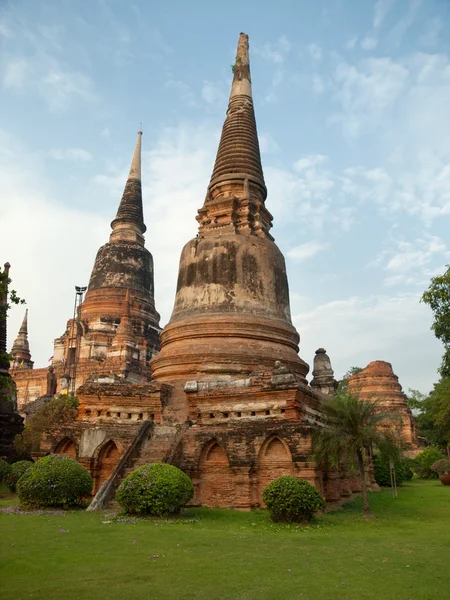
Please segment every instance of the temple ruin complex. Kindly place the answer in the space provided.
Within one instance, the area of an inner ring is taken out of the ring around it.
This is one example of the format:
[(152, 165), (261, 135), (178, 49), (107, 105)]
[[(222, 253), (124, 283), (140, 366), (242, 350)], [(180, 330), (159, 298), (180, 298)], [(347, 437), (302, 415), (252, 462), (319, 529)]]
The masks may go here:
[(165, 461), (177, 466), (191, 477), (195, 490), (193, 504), (246, 510), (261, 505), (263, 488), (274, 478), (284, 475), (300, 476), (322, 490), (328, 501), (337, 501), (360, 490), (357, 476), (344, 470), (324, 473), (311, 457), (311, 426), (324, 422), (327, 405), (337, 386), (329, 358), (323, 348), (317, 349), (311, 384), (306, 379), (310, 367), (299, 355), (299, 335), (291, 320), (285, 259), (271, 234), (272, 217), (266, 205), (267, 191), (262, 168), (252, 95), (248, 35), (240, 34), (229, 102), (212, 176), (198, 214), (198, 234), (182, 249), (174, 308), (168, 324), (161, 332), (154, 300), (152, 256), (143, 243), (145, 230), (141, 188), (141, 131), (138, 138), (130, 172), (108, 242), (98, 251), (85, 299), (54, 346), (53, 371), (34, 369), (28, 345), (25, 320), (14, 346), (12, 372), (18, 387), (20, 407), (47, 393), (53, 372), (58, 391), (73, 389), (80, 401), (78, 420), (54, 431), (43, 439), (42, 453), (59, 452), (76, 458), (94, 476), (96, 496), (91, 507), (102, 507), (123, 478), (141, 464)]

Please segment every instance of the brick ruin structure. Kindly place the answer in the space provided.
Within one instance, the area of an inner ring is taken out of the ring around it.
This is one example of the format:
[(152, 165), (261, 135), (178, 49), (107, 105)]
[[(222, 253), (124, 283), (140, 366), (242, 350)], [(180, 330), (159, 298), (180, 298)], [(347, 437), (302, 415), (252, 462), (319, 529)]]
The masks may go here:
[(115, 376), (136, 383), (144, 383), (151, 377), (150, 360), (159, 351), (159, 315), (155, 309), (154, 292), (153, 259), (144, 242), (145, 227), (143, 216), (141, 181), (141, 142), (142, 132), (139, 132), (129, 174), (116, 217), (111, 224), (112, 231), (108, 242), (100, 248), (97, 254), (85, 298), (74, 317), (68, 321), (64, 334), (55, 340), (52, 364), (49, 368), (33, 369), (27, 336), (27, 315), (12, 349), (11, 371), (18, 389), (18, 404), (21, 411), (27, 413), (26, 406), (41, 397), (51, 395), (55, 384), (57, 393), (77, 389), (95, 374), (99, 376)]
[[(230, 97), (214, 168), (203, 205), (197, 213), (198, 234), (182, 249), (174, 309), (169, 322), (159, 336), (159, 317), (154, 307), (152, 258), (145, 246), (140, 174), (140, 132), (130, 173), (109, 241), (98, 252), (87, 293), (75, 319), (69, 320), (64, 335), (55, 341), (54, 372), (40, 369), (41, 393), (56, 375), (58, 391), (67, 386), (66, 370), (77, 358), (76, 393), (80, 401), (78, 420), (44, 436), (41, 453), (59, 452), (77, 459), (93, 475), (95, 483), (92, 509), (103, 507), (127, 473), (148, 462), (169, 462), (190, 475), (195, 491), (192, 504), (245, 510), (261, 505), (263, 488), (273, 479), (286, 474), (302, 477), (323, 491), (328, 501), (337, 501), (361, 490), (356, 475), (342, 470), (324, 473), (311, 457), (311, 426), (324, 421), (328, 403), (337, 386), (326, 350), (317, 350), (311, 386), (306, 379), (309, 367), (299, 356), (299, 336), (291, 321), (285, 259), (271, 236), (272, 216), (265, 204), (267, 193), (261, 162), (252, 95), (247, 35), (240, 34)], [(33, 369), (14, 369), (14, 376), (24, 398), (27, 381), (31, 389)]]
[(378, 360), (372, 362), (364, 369), (350, 377), (348, 384), (348, 392), (357, 395), (360, 399), (380, 401), (380, 410), (386, 413), (394, 413), (397, 418), (386, 421), (385, 427), (394, 429), (401, 441), (407, 455), (414, 457), (419, 451), (416, 420), (407, 405), (406, 398), (398, 379), (394, 372), (390, 363)]

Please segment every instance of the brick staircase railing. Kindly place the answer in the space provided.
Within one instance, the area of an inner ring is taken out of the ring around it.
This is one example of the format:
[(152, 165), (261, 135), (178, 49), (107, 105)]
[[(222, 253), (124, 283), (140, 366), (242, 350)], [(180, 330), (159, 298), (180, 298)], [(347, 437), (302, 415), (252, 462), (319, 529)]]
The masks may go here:
[(89, 511), (104, 509), (108, 503), (113, 497), (115, 492), (123, 478), (123, 475), (126, 469), (132, 467), (135, 462), (138, 458), (140, 449), (153, 432), (154, 425), (154, 421), (145, 421), (139, 429), (133, 441), (127, 449), (113, 470), (109, 478), (102, 485), (95, 495), (92, 501), (86, 510)]

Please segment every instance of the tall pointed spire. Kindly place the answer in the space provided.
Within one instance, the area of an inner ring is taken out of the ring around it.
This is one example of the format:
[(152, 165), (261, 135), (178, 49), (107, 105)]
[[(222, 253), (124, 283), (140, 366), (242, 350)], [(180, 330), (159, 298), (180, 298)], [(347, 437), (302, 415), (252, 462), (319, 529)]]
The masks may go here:
[(139, 131), (135, 149), (128, 177), (116, 217), (111, 224), (113, 231), (110, 237), (110, 241), (125, 240), (131, 240), (140, 241), (143, 245), (143, 239), (142, 235), (146, 230), (143, 218), (142, 188), (141, 185), (141, 143), (142, 131)]
[(20, 368), (29, 369), (33, 367), (33, 363), (31, 360), (28, 338), (28, 329), (27, 324), (28, 310), (27, 308), (17, 337), (13, 344), (11, 352), (13, 359), (11, 364), (11, 368)]
[(199, 210), (198, 220), (200, 227), (200, 235), (208, 235), (218, 233), (223, 230), (257, 235), (272, 238), (268, 233), (271, 226), (272, 217), (264, 205), (267, 194), (263, 173), (252, 97), (249, 58), (249, 44), (247, 34), (241, 33), (238, 40), (237, 53), (233, 70), (233, 79), (228, 108), (210, 183), (203, 208)]

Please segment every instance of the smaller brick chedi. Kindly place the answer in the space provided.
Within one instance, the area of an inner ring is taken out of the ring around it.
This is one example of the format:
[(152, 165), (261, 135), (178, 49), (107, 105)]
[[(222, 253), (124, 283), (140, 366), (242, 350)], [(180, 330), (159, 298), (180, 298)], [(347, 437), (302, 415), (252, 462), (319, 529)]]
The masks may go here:
[(28, 337), (28, 309), (26, 309), (23, 321), (18, 334), (14, 342), (10, 353), (12, 357), (10, 365), (10, 369), (32, 369), (34, 364), (31, 358)]
[[(150, 360), (159, 351), (159, 315), (155, 309), (154, 294), (153, 259), (144, 242), (146, 227), (144, 223), (141, 183), (141, 144), (142, 132), (139, 132), (129, 174), (116, 216), (111, 225), (112, 230), (109, 241), (98, 250), (86, 295), (74, 318), (68, 321), (64, 334), (55, 340), (52, 367), (56, 381), (56, 391), (75, 390), (95, 374), (111, 378), (123, 378), (137, 383), (149, 381), (150, 373)], [(49, 393), (49, 369), (33, 369), (29, 349), (25, 316), (24, 321), (12, 349), (12, 372), (18, 388), (19, 407)]]
[(394, 413), (398, 417), (387, 420), (385, 426), (397, 430), (405, 448), (412, 455), (416, 454), (418, 450), (417, 430), (416, 421), (407, 405), (406, 398), (397, 376), (394, 372), (390, 363), (378, 360), (372, 362), (365, 368), (351, 377), (348, 384), (348, 391), (356, 395), (361, 399), (371, 400), (376, 398), (380, 403), (380, 410), (386, 413)]

